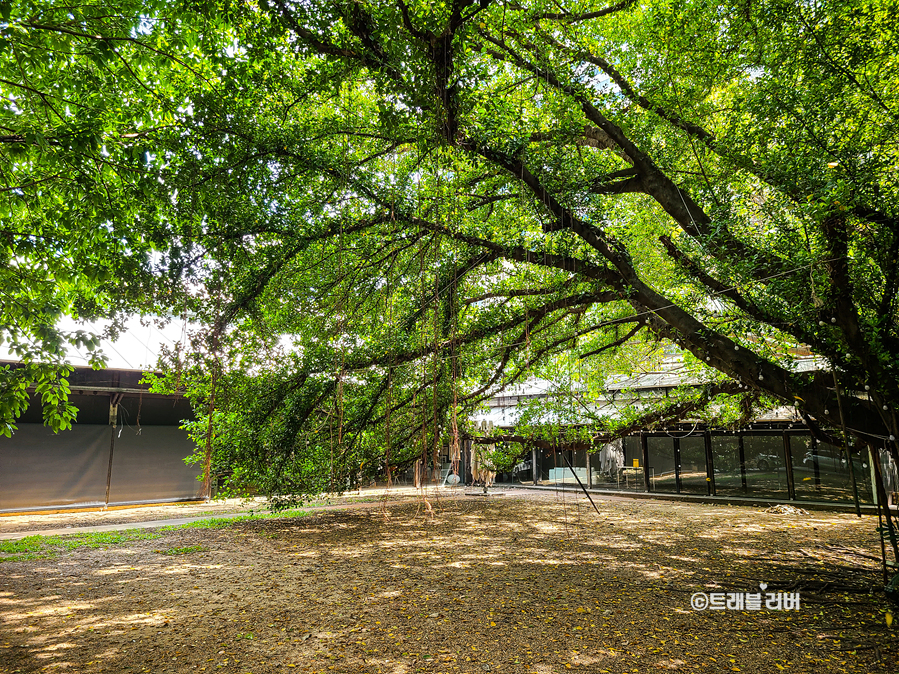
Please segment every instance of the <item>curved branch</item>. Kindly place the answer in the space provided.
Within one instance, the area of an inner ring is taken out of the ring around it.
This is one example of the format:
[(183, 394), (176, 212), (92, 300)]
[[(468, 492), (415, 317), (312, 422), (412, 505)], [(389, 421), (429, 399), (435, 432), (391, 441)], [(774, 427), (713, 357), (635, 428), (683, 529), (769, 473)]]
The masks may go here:
[(481, 49), (496, 59), (511, 63), (523, 70), (539, 75), (544, 82), (577, 101), (587, 119), (606, 134), (631, 158), (641, 177), (644, 189), (678, 224), (686, 233), (708, 246), (714, 255), (723, 260), (737, 258), (759, 260), (753, 271), (754, 277), (760, 280), (785, 270), (785, 262), (779, 258), (754, 248), (733, 236), (726, 228), (715, 223), (686, 191), (673, 182), (655, 163), (626, 136), (622, 129), (607, 118), (595, 107), (582, 88), (564, 84), (548, 66), (538, 66), (526, 60), (502, 40), (480, 31), (483, 39), (499, 48), (500, 52), (486, 48)]
[(599, 354), (608, 350), (620, 347), (637, 334), (643, 327), (642, 325), (638, 324), (630, 330), (622, 337), (612, 342), (594, 350), (583, 354), (578, 354), (578, 358), (585, 359)]
[(621, 0), (620, 2), (602, 9), (590, 12), (575, 14), (566, 12), (548, 13), (537, 14), (535, 18), (539, 19), (562, 20), (568, 23), (574, 23), (599, 18), (628, 9), (635, 4), (636, 0)]
[[(711, 132), (643, 96), (634, 87), (618, 70), (602, 57), (587, 51), (577, 51), (552, 38), (547, 37), (555, 46), (566, 51), (574, 56), (599, 67), (620, 89), (627, 98), (645, 110), (654, 113), (675, 127), (696, 138), (717, 155), (734, 163), (737, 167), (773, 187), (784, 192), (793, 199), (801, 199), (810, 193), (796, 184), (788, 184), (782, 177), (778, 177), (759, 169), (752, 160), (723, 146)], [(885, 213), (869, 206), (862, 204), (852, 208), (852, 213), (863, 220), (888, 227), (895, 232), (899, 232), (899, 218)]]
[(659, 239), (669, 256), (676, 260), (685, 271), (716, 294), (728, 298), (749, 315), (758, 316), (758, 310), (738, 293), (735, 288), (727, 286), (707, 273), (684, 253), (678, 249), (668, 235), (660, 235)]
[(492, 292), (486, 293), (462, 300), (464, 304), (472, 304), (489, 299), (500, 298), (510, 299), (514, 297), (518, 297), (542, 295), (555, 294), (571, 286), (576, 278), (572, 277), (559, 286), (552, 288), (530, 289), (524, 289)]

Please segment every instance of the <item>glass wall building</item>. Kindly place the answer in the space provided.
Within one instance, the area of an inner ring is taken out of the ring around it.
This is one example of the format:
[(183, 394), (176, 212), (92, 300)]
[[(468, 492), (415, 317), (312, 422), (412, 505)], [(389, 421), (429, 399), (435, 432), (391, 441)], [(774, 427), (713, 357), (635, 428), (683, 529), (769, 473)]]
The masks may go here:
[[(698, 427), (644, 433), (623, 438), (588, 452), (584, 449), (559, 451), (543, 448), (526, 454), (537, 470), (519, 473), (516, 481), (523, 484), (583, 487), (604, 490), (730, 497), (757, 497), (766, 499), (852, 503), (856, 493), (861, 504), (875, 504), (873, 472), (869, 455), (853, 456), (851, 466), (846, 452), (839, 447), (818, 442), (805, 430), (770, 424), (762, 424), (739, 432), (709, 430)], [(886, 484), (895, 483), (896, 465), (885, 452), (879, 457)]]

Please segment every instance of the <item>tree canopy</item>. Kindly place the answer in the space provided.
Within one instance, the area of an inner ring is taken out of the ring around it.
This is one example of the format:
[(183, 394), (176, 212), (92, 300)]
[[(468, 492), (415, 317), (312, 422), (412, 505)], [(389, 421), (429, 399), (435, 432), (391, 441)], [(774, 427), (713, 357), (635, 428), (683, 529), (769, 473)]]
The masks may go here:
[[(600, 8), (582, 2), (297, 2), (267, 0), (203, 8), (147, 3), (74, 9), (15, 2), (2, 5), (3, 90), (4, 337), (32, 345), (27, 357), (59, 352), (59, 339), (90, 339), (52, 332), (57, 314), (113, 316), (129, 311), (156, 312), (204, 326), (189, 346), (167, 352), (167, 376), (156, 385), (186, 391), (203, 414), (192, 430), (200, 445), (213, 436), (217, 460), (234, 468), (234, 482), (283, 495), (319, 492), (433, 453), (440, 442), (454, 442), (471, 411), (502, 388), (540, 376), (571, 384), (570, 407), (590, 438), (616, 436), (649, 423), (700, 415), (715, 423), (740, 423), (758, 405), (791, 404), (821, 436), (843, 425), (862, 442), (882, 444), (897, 433), (899, 343), (897, 339), (897, 36), (888, 2), (793, 2), (623, 1)], [(653, 410), (614, 420), (576, 414), (610, 374), (651, 357), (666, 346), (676, 349), (700, 384)], [(827, 366), (809, 373), (795, 370), (795, 352), (819, 354)]]
[(45, 421), (56, 430), (69, 427), (76, 411), (67, 401), (68, 349), (83, 349), (97, 367), (105, 363), (97, 335), (87, 330), (61, 330), (58, 324), (63, 315), (85, 321), (106, 320), (108, 336), (115, 337), (127, 313), (147, 312), (164, 287), (150, 256), (175, 244), (158, 225), (166, 216), (153, 210), (159, 187), (160, 158), (154, 155), (152, 135), (175, 125), (179, 109), (189, 102), (183, 97), (211, 78), (212, 49), (205, 56), (199, 45), (203, 23), (194, 12), (179, 12), (165, 2), (89, 3), (73, 6), (56, 2), (0, 2), (0, 257), (0, 312), (0, 344), (23, 363), (22, 367), (0, 367), (0, 433), (11, 434), (15, 420), (28, 405), (28, 386), (34, 386), (43, 401)]

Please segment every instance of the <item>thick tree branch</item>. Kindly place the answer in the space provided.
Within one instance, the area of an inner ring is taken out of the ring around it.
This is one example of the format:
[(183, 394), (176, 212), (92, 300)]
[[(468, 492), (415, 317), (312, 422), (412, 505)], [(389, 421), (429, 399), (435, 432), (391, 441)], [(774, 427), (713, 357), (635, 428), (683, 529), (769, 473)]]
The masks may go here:
[(524, 262), (541, 266), (555, 268), (596, 281), (601, 282), (613, 288), (623, 288), (621, 277), (612, 269), (593, 264), (572, 256), (525, 249), (517, 246), (505, 246), (489, 240), (457, 232), (444, 225), (409, 215), (406, 219), (411, 223), (422, 228), (441, 233), (450, 238), (497, 253), (499, 257), (510, 260)]
[[(555, 224), (544, 229), (551, 231), (564, 227), (580, 235), (617, 269), (628, 292), (628, 298), (635, 306), (648, 308), (661, 323), (654, 324), (656, 331), (681, 344), (695, 355), (726, 374), (751, 382), (754, 387), (765, 391), (789, 403), (797, 396), (814, 402), (816, 414), (822, 414), (828, 393), (826, 388), (813, 379), (797, 384), (792, 373), (744, 348), (743, 355), (735, 358), (734, 353), (742, 348), (731, 339), (713, 330), (676, 304), (664, 297), (641, 279), (631, 263), (626, 251), (613, 239), (607, 239), (603, 233), (582, 222), (554, 199), (520, 161), (489, 149), (463, 144), (494, 163), (499, 164), (522, 179), (556, 217)], [(854, 413), (877, 427), (883, 427), (880, 418), (872, 419), (873, 406), (855, 400)]]
[(591, 187), (589, 191), (595, 194), (602, 195), (617, 195), (629, 193), (646, 193), (641, 179), (638, 175), (627, 179), (612, 183), (602, 181), (598, 181)]
[[(699, 140), (714, 153), (727, 160), (732, 162), (739, 168), (777, 189), (782, 191), (791, 198), (798, 200), (808, 196), (809, 192), (795, 183), (790, 183), (782, 176), (777, 176), (761, 169), (750, 159), (724, 146), (715, 135), (699, 125), (685, 119), (681, 116), (657, 103), (651, 101), (637, 91), (633, 86), (618, 70), (602, 57), (587, 51), (577, 51), (550, 37), (551, 42), (557, 47), (566, 51), (574, 56), (599, 67), (621, 90), (630, 100), (644, 109), (657, 115), (672, 125)], [(893, 231), (899, 233), (899, 218), (860, 203), (852, 208), (852, 213), (863, 220), (888, 227)]]
[(318, 53), (348, 59), (373, 70), (383, 72), (399, 83), (405, 82), (402, 75), (398, 70), (390, 65), (383, 50), (372, 40), (371, 31), (373, 24), (368, 16), (359, 8), (358, 3), (352, 3), (347, 22), (347, 27), (362, 43), (366, 51), (360, 51), (336, 45), (308, 29), (294, 17), (284, 0), (272, 0), (272, 4), (277, 8), (281, 19), (288, 28)]
[(717, 257), (724, 260), (740, 259), (757, 260), (753, 272), (756, 279), (764, 279), (772, 274), (784, 271), (784, 262), (778, 258), (758, 250), (737, 239), (724, 227), (712, 221), (699, 205), (694, 202), (688, 193), (677, 185), (641, 150), (627, 137), (623, 130), (603, 115), (593, 104), (583, 88), (564, 84), (549, 66), (530, 63), (502, 40), (480, 31), (482, 38), (499, 48), (500, 52), (485, 48), (482, 50), (497, 59), (511, 63), (523, 70), (539, 75), (543, 81), (555, 89), (570, 96), (578, 102), (586, 118), (611, 138), (634, 162), (634, 167), (638, 169), (645, 191), (672, 217), (685, 232), (697, 239)]
[[(591, 147), (598, 149), (610, 150), (614, 152), (625, 161), (633, 164), (633, 160), (602, 130), (588, 125), (584, 129), (581, 135), (577, 135), (573, 137), (574, 141), (580, 145)], [(535, 132), (530, 135), (530, 142), (537, 143), (550, 141), (557, 142), (561, 139), (571, 138), (570, 134), (559, 131), (550, 131), (548, 132)]]
[(587, 292), (554, 300), (539, 307), (519, 312), (508, 319), (474, 328), (465, 334), (444, 340), (437, 344), (429, 344), (398, 353), (392, 352), (374, 356), (367, 356), (357, 359), (348, 359), (345, 368), (348, 372), (365, 370), (378, 366), (396, 366), (415, 361), (434, 352), (454, 351), (460, 347), (503, 333), (528, 321), (541, 320), (554, 312), (575, 307), (618, 301), (620, 297), (615, 292)]
[[(829, 260), (824, 266), (832, 280), (831, 302), (834, 308), (834, 318), (851, 353), (859, 359), (862, 371), (872, 386), (872, 397), (879, 403), (899, 400), (899, 392), (896, 388), (896, 381), (885, 372), (883, 364), (870, 350), (868, 340), (862, 331), (858, 310), (852, 298), (854, 285), (849, 270), (849, 239), (846, 220), (842, 215), (835, 214), (823, 219), (822, 225), (829, 248)], [(884, 424), (895, 434), (897, 429), (893, 428), (892, 417), (888, 411), (877, 409)]]
[(553, 13), (549, 12), (536, 14), (535, 18), (540, 19), (561, 20), (567, 23), (574, 23), (603, 17), (613, 13), (620, 12), (628, 9), (635, 4), (636, 0), (621, 0), (620, 2), (602, 9), (590, 12), (578, 13), (559, 12)]
[(471, 304), (494, 298), (501, 298), (510, 299), (516, 297), (556, 294), (570, 287), (576, 279), (572, 277), (559, 286), (547, 288), (533, 289), (523, 289), (503, 291), (490, 292), (464, 299), (462, 303)]

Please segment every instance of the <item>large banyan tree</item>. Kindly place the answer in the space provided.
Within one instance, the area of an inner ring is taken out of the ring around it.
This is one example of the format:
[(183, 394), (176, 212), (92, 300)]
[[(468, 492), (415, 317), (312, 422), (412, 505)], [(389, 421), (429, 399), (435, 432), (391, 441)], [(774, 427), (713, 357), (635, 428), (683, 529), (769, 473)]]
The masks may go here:
[[(233, 471), (233, 480), (278, 495), (314, 493), (432, 455), (443, 442), (455, 446), (471, 411), (502, 388), (542, 376), (574, 392), (551, 419), (577, 424), (582, 437), (612, 437), (648, 423), (698, 417), (739, 425), (758, 405), (790, 405), (819, 437), (847, 433), (856, 445), (895, 448), (899, 399), (897, 147), (899, 37), (886, 2), (729, 2), (626, 0), (605, 6), (573, 1), (266, 1), (184, 12), (168, 22), (164, 5), (155, 9), (159, 22), (129, 37), (167, 54), (159, 123), (134, 130), (111, 128), (106, 162), (129, 159), (143, 183), (128, 230), (153, 250), (136, 264), (150, 280), (135, 302), (204, 327), (190, 344), (169, 351), (166, 385), (180, 387), (195, 399), (202, 418), (192, 427), (200, 448)], [(669, 401), (613, 419), (591, 419), (590, 399), (608, 375), (646, 359), (664, 345), (679, 352), (696, 383)], [(121, 71), (120, 88), (150, 105), (146, 81)], [(61, 178), (36, 176), (14, 196), (25, 201)], [(75, 20), (49, 10), (32, 25), (71, 27)], [(817, 354), (819, 369), (797, 371), (794, 353)], [(95, 30), (82, 43), (117, 44)], [(193, 21), (199, 38), (178, 41)]]

